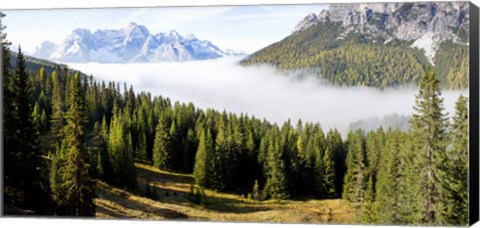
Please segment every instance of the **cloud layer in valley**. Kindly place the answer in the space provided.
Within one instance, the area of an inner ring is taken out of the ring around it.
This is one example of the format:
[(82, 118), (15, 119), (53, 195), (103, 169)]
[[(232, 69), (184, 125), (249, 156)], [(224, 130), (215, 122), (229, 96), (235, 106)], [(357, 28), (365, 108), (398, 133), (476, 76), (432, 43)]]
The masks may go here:
[[(410, 115), (413, 111), (414, 97), (417, 92), (417, 88), (409, 88), (378, 90), (373, 88), (359, 87), (343, 88), (335, 86), (329, 86), (314, 77), (306, 77), (300, 80), (292, 75), (286, 75), (269, 66), (263, 66), (245, 67), (238, 65), (239, 57), (225, 57), (220, 59), (177, 63), (107, 64), (90, 63), (86, 64), (68, 64), (73, 68), (92, 75), (98, 80), (125, 82), (132, 85), (136, 92), (148, 91), (155, 95), (161, 95), (169, 98), (173, 101), (192, 102), (199, 108), (212, 108), (223, 111), (247, 114), (281, 124), (290, 118), (294, 125), (299, 117), (304, 121), (319, 122), (325, 130), (335, 127), (345, 134), (351, 122), (372, 117), (380, 117), (396, 113), (402, 115)], [(468, 95), (468, 90), (463, 91), (443, 91), (442, 95), (445, 99), (445, 108), (449, 113), (453, 113), (455, 101), (460, 94)]]

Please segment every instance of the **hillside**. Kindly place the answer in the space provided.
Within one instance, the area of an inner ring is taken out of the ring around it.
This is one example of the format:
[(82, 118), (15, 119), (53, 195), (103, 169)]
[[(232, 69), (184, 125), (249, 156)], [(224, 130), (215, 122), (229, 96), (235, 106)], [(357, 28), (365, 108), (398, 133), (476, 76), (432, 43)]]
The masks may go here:
[[(97, 208), (96, 218), (117, 218), (160, 220), (216, 221), (241, 222), (270, 222), (293, 223), (351, 223), (354, 215), (346, 201), (334, 199), (328, 200), (299, 199), (276, 201), (268, 201), (258, 202), (239, 195), (220, 193), (206, 188), (207, 203), (205, 207), (195, 204), (189, 199), (193, 180), (192, 175), (179, 174), (161, 171), (152, 166), (140, 163), (135, 163), (138, 176), (138, 190), (133, 192), (120, 189), (99, 181), (96, 188), (97, 196), (95, 201)], [(148, 178), (156, 190), (156, 199), (144, 197), (145, 182)]]
[(468, 37), (468, 5), (444, 5), (432, 3), (401, 4), (392, 8), (381, 8), (381, 4), (366, 5), (363, 9), (360, 4), (332, 4), (329, 11), (322, 11), (317, 15), (311, 14), (299, 22), (291, 34), (282, 40), (264, 48), (249, 56), (242, 61), (243, 65), (270, 64), (282, 70), (289, 70), (308, 69), (315, 73), (318, 77), (326, 79), (332, 84), (344, 86), (367, 86), (379, 88), (392, 87), (408, 84), (416, 84), (428, 65), (433, 65), (443, 86), (452, 89), (466, 88), (468, 84)]

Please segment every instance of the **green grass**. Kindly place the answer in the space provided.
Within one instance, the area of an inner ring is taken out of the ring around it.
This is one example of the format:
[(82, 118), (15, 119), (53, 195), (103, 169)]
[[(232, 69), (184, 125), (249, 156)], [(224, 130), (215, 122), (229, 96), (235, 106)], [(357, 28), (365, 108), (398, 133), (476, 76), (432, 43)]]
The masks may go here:
[[(237, 195), (218, 192), (205, 188), (205, 193), (207, 197), (207, 205), (203, 206), (194, 204), (190, 199), (190, 193), (193, 180), (192, 175), (181, 174), (162, 171), (146, 164), (136, 163), (138, 179), (138, 190), (131, 192), (111, 186), (99, 181), (96, 188), (98, 198), (96, 200), (98, 218), (114, 218), (160, 220), (226, 221), (239, 222), (270, 222), (293, 223), (349, 223), (353, 222), (354, 213), (347, 202), (338, 199), (330, 200), (317, 200), (313, 199), (272, 201), (256, 201)], [(143, 197), (147, 178), (155, 189), (156, 195), (155, 200)]]

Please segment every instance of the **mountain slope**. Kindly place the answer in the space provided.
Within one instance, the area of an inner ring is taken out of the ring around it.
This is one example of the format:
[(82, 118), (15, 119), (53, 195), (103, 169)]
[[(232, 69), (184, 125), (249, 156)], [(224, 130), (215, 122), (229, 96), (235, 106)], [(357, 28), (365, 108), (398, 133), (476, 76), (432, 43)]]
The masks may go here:
[(459, 2), (457, 3), (382, 3), (360, 4), (333, 4), (329, 6), (329, 10), (322, 11), (318, 15), (312, 14), (308, 15), (295, 26), (291, 35), (280, 41), (256, 52), (242, 61), (243, 65), (262, 64), (271, 64), (283, 70), (311, 69), (320, 77), (338, 85), (349, 86), (361, 85), (382, 88), (417, 82), (427, 65), (433, 65), (444, 85), (454, 89), (467, 87), (468, 45), (468, 4)]
[(111, 63), (142, 62), (179, 61), (202, 60), (216, 58), (228, 55), (241, 55), (246, 54), (240, 51), (228, 50), (223, 50), (206, 40), (201, 40), (192, 35), (182, 36), (173, 30), (167, 33), (151, 34), (145, 26), (134, 23), (130, 23), (127, 27), (117, 30), (98, 30), (92, 33), (89, 29), (76, 29), (64, 40), (62, 44), (58, 45), (48, 41), (43, 42), (34, 54), (34, 56), (62, 62), (88, 62)]

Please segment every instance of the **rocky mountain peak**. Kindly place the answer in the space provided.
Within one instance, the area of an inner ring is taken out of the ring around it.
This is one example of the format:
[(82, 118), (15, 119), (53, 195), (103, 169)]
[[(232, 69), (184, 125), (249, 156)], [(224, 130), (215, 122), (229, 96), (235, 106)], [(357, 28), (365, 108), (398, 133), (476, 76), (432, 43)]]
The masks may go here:
[(165, 33), (151, 34), (146, 26), (131, 22), (126, 27), (119, 29), (97, 30), (93, 34), (87, 29), (77, 29), (73, 30), (71, 35), (66, 38), (61, 45), (57, 45), (49, 41), (42, 43), (33, 56), (63, 62), (88, 62), (111, 63), (138, 62), (179, 61), (201, 60), (206, 59), (216, 58), (228, 55), (235, 55), (243, 52), (228, 50), (222, 50), (207, 40), (199, 40), (192, 34), (184, 37), (174, 30)]
[(388, 41), (396, 39), (407, 41), (414, 41), (411, 47), (423, 49), (428, 59), (433, 63), (433, 58), (440, 44), (448, 40), (455, 42), (462, 42), (466, 43), (468, 38), (458, 36), (463, 32), (468, 33), (469, 15), (468, 2), (425, 2), (423, 3), (375, 3), (353, 4), (330, 4), (328, 10), (323, 10), (318, 15), (310, 14), (306, 17), (298, 22), (294, 28), (293, 33), (305, 30), (309, 27), (318, 23), (333, 22), (341, 22), (341, 26), (344, 31), (339, 38), (345, 37), (349, 33), (356, 33), (372, 39), (380, 39)]

